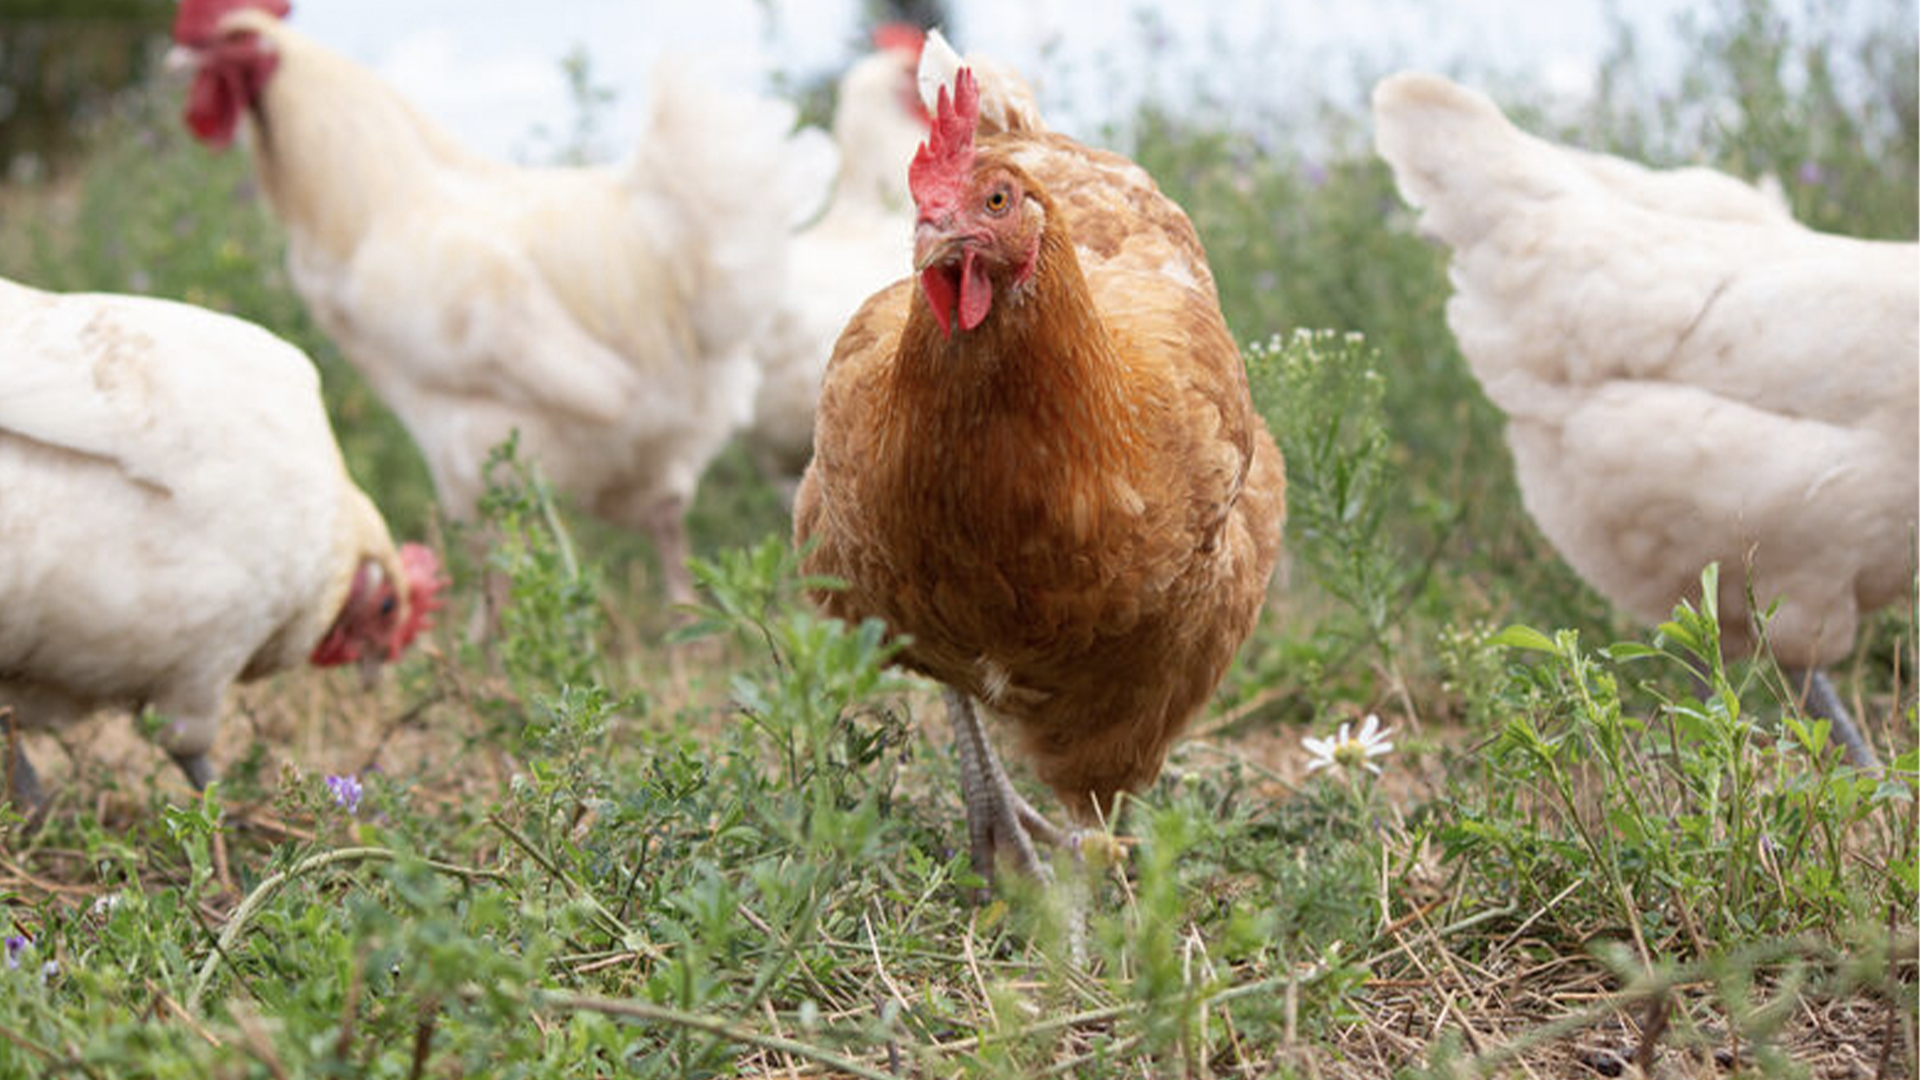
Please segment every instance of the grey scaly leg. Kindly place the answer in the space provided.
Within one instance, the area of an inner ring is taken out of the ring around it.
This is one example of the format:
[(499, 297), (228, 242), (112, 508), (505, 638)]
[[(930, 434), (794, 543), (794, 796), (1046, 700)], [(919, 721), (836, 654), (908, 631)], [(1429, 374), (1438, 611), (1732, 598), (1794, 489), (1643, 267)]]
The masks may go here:
[(46, 798), (36, 773), (26, 756), (18, 738), (10, 731), (6, 741), (10, 758), (7, 776), (7, 788), (3, 794), (8, 797), (16, 810), (31, 820), (37, 819), (46, 806)]
[(178, 754), (169, 754), (197, 791), (203, 791), (217, 778), (214, 770), (204, 753)]
[(1806, 711), (1810, 716), (1827, 718), (1831, 723), (1833, 735), (1845, 748), (1851, 762), (1861, 768), (1877, 768), (1880, 764), (1876, 754), (1857, 726), (1824, 672), (1817, 668), (1803, 669), (1785, 668), (1784, 671), (1795, 693), (1804, 693)]
[(1005, 849), (1018, 869), (1045, 879), (1051, 878), (1051, 868), (1038, 857), (1029, 828), (1045, 842), (1059, 844), (1062, 833), (1029, 806), (1012, 787), (969, 698), (949, 688), (946, 699), (953, 725), (963, 797), (967, 813), (972, 868), (984, 879), (993, 881), (997, 853)]

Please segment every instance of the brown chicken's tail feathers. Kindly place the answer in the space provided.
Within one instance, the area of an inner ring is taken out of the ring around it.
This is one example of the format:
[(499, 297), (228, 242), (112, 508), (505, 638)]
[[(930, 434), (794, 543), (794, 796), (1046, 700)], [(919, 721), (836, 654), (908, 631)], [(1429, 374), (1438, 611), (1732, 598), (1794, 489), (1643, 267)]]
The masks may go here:
[(917, 77), (919, 93), (930, 117), (935, 113), (940, 88), (947, 88), (951, 97), (959, 70), (963, 67), (971, 69), (979, 86), (979, 129), (982, 134), (1046, 131), (1046, 126), (1040, 116), (1035, 95), (1026, 81), (1009, 67), (991, 58), (975, 55), (961, 57), (939, 30), (928, 30), (921, 54)]

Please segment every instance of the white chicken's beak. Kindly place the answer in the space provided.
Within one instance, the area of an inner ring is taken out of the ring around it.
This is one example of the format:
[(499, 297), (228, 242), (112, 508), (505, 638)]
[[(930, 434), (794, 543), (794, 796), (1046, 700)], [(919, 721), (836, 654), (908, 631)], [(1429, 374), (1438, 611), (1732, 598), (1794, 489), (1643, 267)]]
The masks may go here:
[(167, 50), (164, 56), (163, 65), (165, 70), (171, 73), (191, 72), (199, 68), (203, 54), (202, 50), (183, 45), (176, 44)]

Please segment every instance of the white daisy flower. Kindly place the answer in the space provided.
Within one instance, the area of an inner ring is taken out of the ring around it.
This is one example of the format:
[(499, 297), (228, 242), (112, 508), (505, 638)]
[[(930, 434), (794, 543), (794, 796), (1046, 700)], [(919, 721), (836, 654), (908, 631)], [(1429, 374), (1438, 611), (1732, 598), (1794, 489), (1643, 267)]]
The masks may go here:
[(1393, 729), (1382, 727), (1377, 715), (1369, 714), (1364, 719), (1357, 735), (1353, 733), (1351, 723), (1342, 723), (1337, 734), (1332, 739), (1304, 738), (1303, 745), (1312, 757), (1306, 770), (1311, 773), (1327, 767), (1338, 767), (1344, 769), (1364, 768), (1375, 775), (1381, 775), (1382, 770), (1372, 759), (1385, 755), (1394, 748), (1389, 738)]

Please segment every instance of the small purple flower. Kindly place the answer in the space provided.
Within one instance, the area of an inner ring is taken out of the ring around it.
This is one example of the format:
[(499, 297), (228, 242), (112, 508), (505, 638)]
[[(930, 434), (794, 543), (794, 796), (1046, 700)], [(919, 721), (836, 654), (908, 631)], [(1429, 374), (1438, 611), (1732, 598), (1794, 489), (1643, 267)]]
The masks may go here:
[(4, 947), (7, 967), (11, 970), (18, 969), (22, 954), (32, 947), (32, 940), (24, 935), (14, 934), (5, 938)]
[(1302, 179), (1309, 189), (1319, 189), (1327, 183), (1328, 173), (1324, 166), (1315, 161), (1308, 159), (1303, 162), (1300, 169)]
[(1826, 175), (1824, 170), (1817, 161), (1806, 161), (1801, 164), (1797, 172), (1797, 179), (1802, 186), (1824, 186), (1826, 182)]
[(362, 783), (354, 776), (350, 774), (326, 776), (325, 782), (337, 804), (343, 808), (350, 814), (356, 814), (364, 792)]
[(57, 977), (60, 971), (60, 964), (55, 960), (48, 960), (41, 966), (39, 981), (43, 987), (50, 979)]

